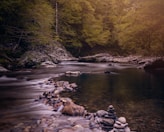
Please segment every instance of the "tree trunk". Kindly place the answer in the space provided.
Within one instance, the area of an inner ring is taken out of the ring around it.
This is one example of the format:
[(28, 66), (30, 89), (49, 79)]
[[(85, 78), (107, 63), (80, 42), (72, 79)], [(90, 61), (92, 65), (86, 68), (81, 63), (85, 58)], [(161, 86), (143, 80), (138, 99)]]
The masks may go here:
[(56, 0), (56, 34), (58, 37), (58, 4)]

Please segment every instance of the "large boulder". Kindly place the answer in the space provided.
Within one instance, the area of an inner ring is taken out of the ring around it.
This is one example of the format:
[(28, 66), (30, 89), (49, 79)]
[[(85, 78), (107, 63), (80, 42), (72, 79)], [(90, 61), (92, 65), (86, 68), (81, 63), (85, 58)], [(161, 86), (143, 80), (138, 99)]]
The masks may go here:
[(53, 60), (50, 58), (45, 54), (38, 51), (28, 51), (25, 53), (24, 54), (20, 59), (19, 62), (19, 66), (24, 67), (30, 68), (41, 64), (43, 62), (48, 61), (52, 61), (56, 63), (57, 63), (57, 61), (55, 57)]
[(86, 112), (83, 106), (78, 105), (74, 103), (71, 99), (67, 98), (63, 98), (62, 100), (64, 105), (64, 108), (62, 109), (62, 113), (67, 115), (76, 116), (83, 116), (85, 113)]
[[(74, 59), (70, 53), (66, 51), (66, 49), (64, 47), (60, 46), (46, 46), (48, 47), (44, 47), (40, 49), (30, 50), (24, 53), (18, 61), (18, 66), (22, 67), (26, 67), (29, 68), (34, 67), (41, 64), (46, 67), (49, 67), (56, 66), (52, 64), (56, 64), (60, 61), (65, 60), (70, 60)], [(49, 64), (46, 63), (48, 62)]]
[(151, 59), (153, 60), (147, 62), (146, 64), (145, 62), (144, 68), (145, 70), (149, 70), (162, 69), (164, 70), (164, 58), (159, 58), (155, 59)]

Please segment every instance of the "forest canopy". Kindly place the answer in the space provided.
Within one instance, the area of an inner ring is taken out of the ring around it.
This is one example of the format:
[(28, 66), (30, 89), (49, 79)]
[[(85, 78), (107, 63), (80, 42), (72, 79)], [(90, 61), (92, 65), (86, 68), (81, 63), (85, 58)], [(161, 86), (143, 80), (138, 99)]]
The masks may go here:
[(33, 47), (51, 44), (55, 41), (59, 41), (61, 43), (72, 53), (77, 56), (91, 53), (91, 51), (96, 52), (106, 52), (118, 54), (129, 54), (154, 55), (164, 55), (164, 12), (163, 10), (164, 4), (163, 0), (68, 0), (19, 0), (0, 0), (0, 44), (1, 50), (9, 47), (15, 52), (20, 50), (25, 51), (29, 47)]

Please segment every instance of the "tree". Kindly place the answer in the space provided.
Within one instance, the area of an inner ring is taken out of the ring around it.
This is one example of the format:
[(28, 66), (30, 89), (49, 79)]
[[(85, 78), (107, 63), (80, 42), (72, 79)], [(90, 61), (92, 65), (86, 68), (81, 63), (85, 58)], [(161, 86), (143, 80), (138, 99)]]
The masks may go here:
[(163, 40), (162, 38), (164, 30), (162, 24), (164, 21), (163, 13), (162, 9), (163, 5), (161, 0), (154, 1), (152, 0), (143, 0), (133, 1), (129, 0), (119, 1), (115, 1), (113, 0), (111, 4), (112, 6), (112, 12), (110, 15), (112, 21), (114, 26), (113, 35), (118, 42), (121, 48), (130, 53), (136, 53), (148, 55), (155, 54), (155, 55), (160, 54), (162, 54), (162, 51), (164, 51), (163, 46)]
[[(110, 33), (109, 29), (105, 28), (104, 19), (100, 14), (96, 14), (97, 12), (96, 6), (93, 5), (94, 2), (93, 1), (85, 0), (87, 1), (79, 0), (71, 0), (69, 1), (63, 0), (59, 1), (58, 0), (59, 6), (59, 35), (65, 44), (65, 45), (69, 50), (74, 51), (80, 51), (83, 46), (84, 48), (86, 44), (87, 45), (90, 47), (93, 47), (99, 45), (107, 45), (110, 38)], [(96, 0), (96, 2), (101, 2), (97, 0)]]
[(26, 48), (25, 44), (31, 45), (30, 46), (35, 44), (36, 45), (47, 44), (52, 42), (54, 38), (52, 29), (54, 24), (54, 10), (51, 5), (47, 0), (32, 0), (28, 1), (22, 0), (14, 0), (16, 1), (10, 0), (2, 0), (0, 6), (0, 26), (1, 30), (0, 33), (1, 37), (0, 44), (5, 46), (10, 44), (14, 52), (16, 48), (22, 46), (22, 49)]
[(24, 5), (24, 0), (14, 0), (16, 1), (8, 0), (1, 0), (0, 3), (0, 34), (1, 38), (0, 36), (0, 44), (3, 45), (1, 44), (5, 45), (11, 43), (14, 45), (14, 43), (18, 42), (20, 35), (20, 31), (21, 25), (20, 21), (17, 21), (21, 19), (21, 17), (20, 13)]
[[(164, 19), (164, 15), (163, 8), (164, 4), (162, 0), (155, 0), (157, 1), (149, 0), (143, 0), (145, 1), (140, 1), (139, 4), (140, 9), (137, 10), (136, 15), (137, 17), (134, 26), (138, 27), (138, 29), (134, 34), (135, 36), (133, 37), (135, 41), (136, 40), (135, 46), (140, 47), (140, 50), (146, 54), (156, 55), (163, 54), (164, 48), (163, 41), (164, 43), (163, 35), (164, 37), (164, 25), (163, 27)], [(132, 27), (134, 28), (136, 27)]]
[(83, 12), (82, 17), (82, 24), (83, 28), (82, 31), (83, 37), (85, 41), (89, 46), (93, 47), (97, 45), (107, 45), (108, 42), (110, 37), (110, 33), (109, 29), (105, 29), (104, 26), (103, 20), (103, 16), (100, 15), (95, 13), (96, 11), (96, 9), (92, 6), (90, 2), (83, 2), (82, 5)]
[[(24, 0), (1, 0), (0, 5), (0, 42), (1, 46), (13, 45), (12, 46), (13, 51), (20, 47), (23, 49), (26, 49), (24, 47), (29, 45), (33, 47), (52, 43), (57, 39), (64, 44), (68, 50), (77, 55), (82, 52), (82, 49), (86, 50), (86, 48), (93, 49), (96, 47), (101, 47), (107, 50), (112, 51), (113, 49), (117, 49), (117, 52), (123, 51), (130, 54), (138, 54), (157, 55), (164, 54), (164, 25), (163, 27), (164, 19), (163, 8), (164, 4), (163, 0), (116, 0), (68, 0), (32, 0), (28, 1)], [(55, 15), (56, 12), (59, 15)]]
[(26, 40), (30, 43), (35, 44), (48, 44), (52, 42), (54, 35), (53, 37), (53, 32), (52, 28), (54, 24), (55, 20), (54, 19), (54, 10), (48, 1), (44, 0), (35, 0), (27, 2), (27, 5), (25, 9), (25, 13), (24, 11), (22, 15), (23, 21), (23, 27), (26, 31), (27, 32), (27, 36)]

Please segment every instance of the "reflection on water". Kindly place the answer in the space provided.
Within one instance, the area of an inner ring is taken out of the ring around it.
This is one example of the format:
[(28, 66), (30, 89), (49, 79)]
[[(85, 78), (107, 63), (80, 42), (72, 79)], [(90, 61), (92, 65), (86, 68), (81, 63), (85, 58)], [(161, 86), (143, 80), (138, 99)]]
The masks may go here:
[(116, 109), (118, 116), (125, 116), (128, 120), (129, 124), (132, 128), (138, 132), (143, 131), (141, 132), (159, 131), (163, 132), (164, 128), (162, 123), (164, 115), (163, 113), (164, 107), (164, 76), (159, 74), (153, 75), (154, 74), (145, 73), (144, 71), (135, 69), (124, 69), (122, 70), (115, 70), (113, 71), (119, 74), (83, 74), (78, 77), (63, 77), (60, 79), (75, 82), (79, 85), (79, 89), (74, 93), (64, 93), (63, 95), (69, 96), (74, 99), (76, 103), (83, 105), (90, 111), (96, 111), (99, 109), (106, 109), (109, 104), (113, 104)]
[[(65, 77), (59, 78), (63, 80), (68, 80), (71, 82), (76, 82), (79, 86), (78, 90), (74, 93), (66, 93), (66, 95), (74, 99), (77, 104), (80, 104), (85, 106), (87, 110), (91, 111), (95, 111), (99, 109), (106, 109), (109, 104), (114, 105), (118, 116), (125, 116), (128, 120), (130, 127), (137, 132), (163, 132), (164, 130), (163, 122), (164, 98), (164, 73), (149, 74), (141, 70), (134, 69), (132, 65), (111, 64), (103, 63), (97, 64), (93, 63), (64, 62), (63, 62), (55, 68), (45, 69), (38, 69), (21, 71), (11, 72), (3, 74), (0, 73), (0, 118), (1, 116), (0, 125), (0, 132), (5, 128), (9, 128), (20, 122), (38, 118), (47, 114), (53, 114), (47, 107), (33, 100), (46, 89), (40, 88), (38, 84), (49, 78), (57, 76), (57, 73), (63, 73), (71, 70), (76, 71), (80, 71), (83, 73), (78, 77)], [(112, 74), (104, 74), (104, 71), (110, 71)]]

